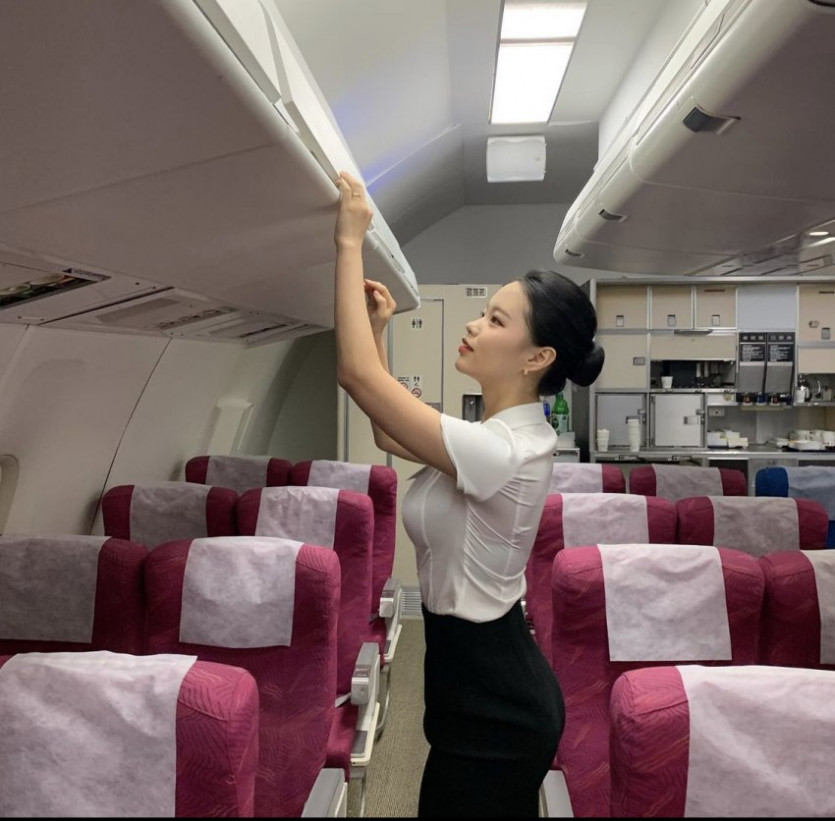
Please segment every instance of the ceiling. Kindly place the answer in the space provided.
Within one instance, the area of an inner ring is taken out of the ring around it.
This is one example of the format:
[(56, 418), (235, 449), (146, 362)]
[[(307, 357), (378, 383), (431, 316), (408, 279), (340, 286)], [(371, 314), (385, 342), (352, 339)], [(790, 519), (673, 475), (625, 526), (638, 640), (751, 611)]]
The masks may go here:
[[(633, 66), (648, 55), (638, 53), (661, 19), (672, 20), (666, 38), (675, 37), (705, 0), (591, 0), (563, 85), (548, 125), (494, 126), (487, 124), (502, 0), (274, 0), (329, 104), (374, 199), (401, 245), (458, 208), (469, 205), (571, 203), (588, 180), (598, 156), (600, 121)], [(486, 179), (486, 145), (489, 135), (544, 134), (546, 141), (546, 175), (542, 182), (488, 183)], [(647, 70), (654, 73), (667, 53), (662, 49)]]

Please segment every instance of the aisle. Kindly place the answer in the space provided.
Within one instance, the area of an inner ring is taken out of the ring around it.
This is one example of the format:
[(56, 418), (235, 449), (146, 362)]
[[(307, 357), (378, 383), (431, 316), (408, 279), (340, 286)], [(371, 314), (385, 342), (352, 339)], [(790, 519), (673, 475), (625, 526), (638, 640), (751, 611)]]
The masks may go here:
[[(424, 645), (423, 620), (418, 617), (401, 620), (402, 630), (391, 672), (391, 701), (386, 725), (380, 739), (376, 742), (366, 776), (365, 817), (416, 817), (420, 780), (428, 748), (422, 729), (423, 705), (423, 667)], [(360, 789), (355, 785), (350, 786), (348, 800), (347, 817), (360, 817)]]

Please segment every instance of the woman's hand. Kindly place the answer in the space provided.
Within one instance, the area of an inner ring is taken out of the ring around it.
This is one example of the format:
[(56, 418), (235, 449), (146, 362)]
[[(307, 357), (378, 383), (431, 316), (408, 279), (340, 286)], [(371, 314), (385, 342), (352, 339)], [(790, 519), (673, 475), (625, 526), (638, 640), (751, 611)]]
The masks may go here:
[(381, 337), (385, 328), (396, 309), (396, 303), (386, 286), (379, 282), (365, 279), (364, 284), (368, 314), (372, 330), (376, 337)]
[(337, 248), (344, 247), (360, 247), (373, 215), (372, 211), (366, 200), (363, 185), (349, 174), (342, 171), (337, 182), (340, 192), (340, 199), (334, 237)]

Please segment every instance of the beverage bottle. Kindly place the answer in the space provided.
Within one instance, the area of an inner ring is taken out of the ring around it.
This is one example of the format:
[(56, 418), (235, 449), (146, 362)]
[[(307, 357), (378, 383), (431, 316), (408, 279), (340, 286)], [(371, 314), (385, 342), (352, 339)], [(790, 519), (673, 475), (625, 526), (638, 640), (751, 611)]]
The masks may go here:
[(556, 396), (552, 410), (551, 419), (553, 428), (558, 434), (562, 434), (568, 432), (570, 428), (569, 421), (569, 405), (561, 392)]

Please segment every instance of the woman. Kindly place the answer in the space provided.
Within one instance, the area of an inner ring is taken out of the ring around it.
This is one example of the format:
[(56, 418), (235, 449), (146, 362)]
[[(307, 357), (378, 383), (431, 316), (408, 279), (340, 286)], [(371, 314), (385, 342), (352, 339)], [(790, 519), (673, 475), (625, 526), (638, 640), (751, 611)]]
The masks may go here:
[(424, 465), (403, 500), (403, 522), (416, 549), (426, 638), (424, 732), (431, 747), (421, 782), (419, 817), (538, 817), (538, 790), (555, 754), (564, 721), (562, 694), (551, 669), (529, 633), (520, 603), (525, 591), (524, 572), (549, 487), (556, 436), (544, 417), (540, 396), (559, 393), (568, 378), (579, 385), (590, 385), (601, 371), (604, 351), (593, 342), (597, 316), (588, 298), (578, 286), (555, 272), (532, 272), (503, 286), (491, 299), (481, 317), (467, 323), (455, 368), (480, 382), (484, 406), (482, 422), (473, 423), (442, 414), (410, 394), (388, 373), (382, 333), (396, 306), (385, 286), (363, 279), (361, 248), (372, 215), (361, 184), (344, 171), (337, 182), (341, 193), (336, 226), (335, 319), (338, 381), (371, 420), (377, 446), (392, 454)]

